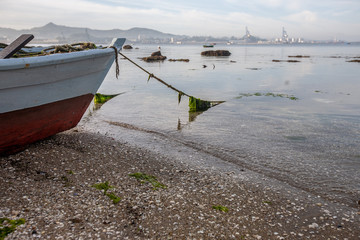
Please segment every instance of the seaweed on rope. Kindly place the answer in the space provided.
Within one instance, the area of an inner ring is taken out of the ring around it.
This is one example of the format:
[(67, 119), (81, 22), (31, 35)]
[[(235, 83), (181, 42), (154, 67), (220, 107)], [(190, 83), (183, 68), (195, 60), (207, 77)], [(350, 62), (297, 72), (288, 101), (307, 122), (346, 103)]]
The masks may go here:
[(204, 111), (213, 106), (215, 106), (224, 102), (225, 101), (213, 101), (203, 100), (199, 98), (196, 98), (182, 91), (167, 83), (153, 74), (149, 72), (130, 59), (125, 55), (119, 52), (120, 55), (148, 74), (148, 81), (152, 78), (156, 79), (158, 81), (169, 88), (177, 92), (178, 94), (178, 103), (180, 104), (182, 97), (183, 96), (187, 96), (189, 99), (189, 112), (191, 112)]

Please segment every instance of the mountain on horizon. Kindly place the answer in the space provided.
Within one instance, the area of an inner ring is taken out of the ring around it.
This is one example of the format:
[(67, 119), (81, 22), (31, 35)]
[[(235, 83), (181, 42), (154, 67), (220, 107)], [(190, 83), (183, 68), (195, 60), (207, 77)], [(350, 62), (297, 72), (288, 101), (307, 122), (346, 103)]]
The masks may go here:
[(88, 41), (98, 43), (108, 43), (115, 37), (125, 37), (130, 42), (159, 42), (168, 41), (172, 38), (185, 37), (177, 35), (165, 33), (152, 29), (136, 27), (126, 30), (117, 29), (105, 30), (97, 30), (88, 28), (76, 27), (72, 27), (55, 24), (51, 22), (41, 27), (35, 27), (30, 29), (18, 30), (0, 27), (0, 42), (10, 43), (22, 34), (33, 34), (35, 37), (32, 43), (56, 43), (54, 44), (81, 42)]

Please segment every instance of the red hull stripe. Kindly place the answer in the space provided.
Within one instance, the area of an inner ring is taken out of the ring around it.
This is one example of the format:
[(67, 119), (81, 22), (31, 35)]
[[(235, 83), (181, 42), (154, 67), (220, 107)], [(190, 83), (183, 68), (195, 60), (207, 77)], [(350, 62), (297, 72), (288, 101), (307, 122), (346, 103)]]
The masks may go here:
[(39, 106), (0, 114), (0, 155), (10, 154), (23, 149), (26, 145), (45, 138), (55, 134), (75, 127), (82, 117), (93, 98), (93, 94), (88, 94), (47, 104)]

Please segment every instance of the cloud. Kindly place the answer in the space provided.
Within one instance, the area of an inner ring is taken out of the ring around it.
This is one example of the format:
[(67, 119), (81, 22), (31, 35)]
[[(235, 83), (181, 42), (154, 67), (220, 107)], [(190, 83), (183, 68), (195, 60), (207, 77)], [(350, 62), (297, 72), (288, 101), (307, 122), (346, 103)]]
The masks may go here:
[(259, 16), (242, 12), (233, 12), (229, 14), (225, 18), (228, 23), (232, 23), (234, 27), (238, 30), (238, 35), (242, 36), (245, 35), (245, 26), (248, 27), (252, 35), (263, 37), (274, 37), (280, 34), (282, 22), (275, 19)]
[(260, 2), (259, 0), (260, 4), (271, 7), (273, 8), (282, 6), (284, 5), (284, 1), (282, 0), (260, 0)]
[(337, 17), (341, 17), (346, 16), (351, 14), (352, 12), (351, 10), (348, 10), (344, 11), (336, 11), (331, 13), (332, 16)]
[(285, 21), (290, 21), (294, 23), (294, 22), (300, 24), (307, 24), (311, 23), (316, 22), (318, 18), (317, 19), (317, 14), (313, 12), (306, 10), (299, 13), (289, 15), (285, 17), (284, 18)]
[[(96, 28), (100, 29), (119, 28), (129, 28), (134, 26), (135, 24), (156, 27), (150, 23), (158, 22), (162, 19), (173, 16), (172, 14), (155, 8), (141, 9), (143, 8), (131, 8), (120, 6), (112, 6), (90, 2), (85, 0), (62, 0), (60, 4), (55, 4), (51, 1), (43, 0), (30, 1), (26, 0), (19, 1), (5, 0), (4, 5), (7, 7), (0, 10), (0, 22), (5, 23), (5, 19), (8, 24), (7, 27), (28, 28), (45, 24), (49, 22), (54, 22), (58, 24), (72, 26)], [(15, 14), (21, 11), (21, 15)]]
[(269, 8), (282, 10), (285, 11), (297, 11), (301, 10), (304, 4), (304, 0), (290, 0), (292, 1), (284, 0), (254, 0), (257, 6), (264, 6)]
[(354, 29), (360, 29), (358, 24), (360, 21), (358, 12), (360, 8), (359, 2), (354, 0), (316, 0), (257, 0), (247, 1), (243, 0), (199, 1), (188, 0), (178, 1), (144, 0), (135, 1), (113, 0), (64, 0), (57, 4), (48, 0), (2, 0), (0, 11), (0, 27), (9, 27), (20, 29), (42, 26), (50, 22), (62, 25), (81, 27), (87, 27), (95, 29), (128, 29), (134, 27), (144, 27), (175, 34), (225, 36), (242, 36), (246, 33), (244, 29), (247, 25), (251, 34), (266, 38), (280, 37), (283, 25), (290, 33), (296, 30), (298, 37), (314, 37), (314, 34), (323, 34), (323, 36), (317, 35), (318, 39), (325, 39), (340, 32), (344, 37), (349, 35), (353, 39), (360, 40), (359, 33), (355, 33)]

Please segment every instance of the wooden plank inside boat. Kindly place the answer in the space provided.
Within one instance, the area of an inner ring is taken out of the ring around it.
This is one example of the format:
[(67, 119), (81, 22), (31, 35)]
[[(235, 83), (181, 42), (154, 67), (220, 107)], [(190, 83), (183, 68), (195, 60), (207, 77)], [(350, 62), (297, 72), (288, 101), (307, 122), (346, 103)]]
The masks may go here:
[(6, 47), (0, 52), (0, 59), (4, 59), (9, 58), (12, 56), (22, 48), (35, 37), (31, 34), (23, 34), (10, 44)]

